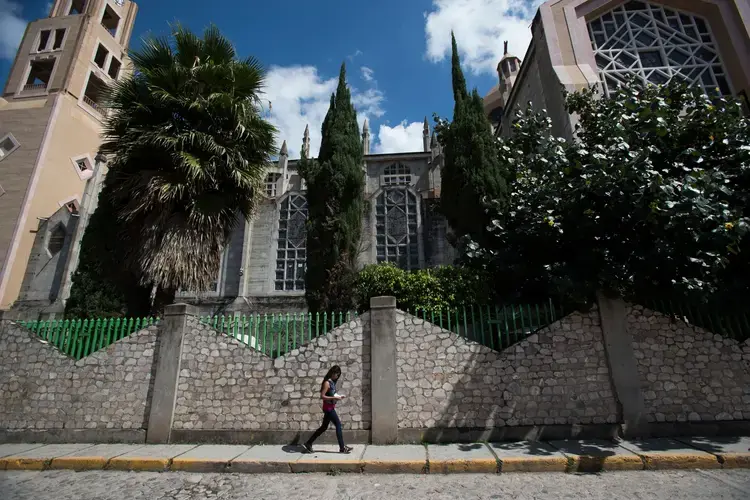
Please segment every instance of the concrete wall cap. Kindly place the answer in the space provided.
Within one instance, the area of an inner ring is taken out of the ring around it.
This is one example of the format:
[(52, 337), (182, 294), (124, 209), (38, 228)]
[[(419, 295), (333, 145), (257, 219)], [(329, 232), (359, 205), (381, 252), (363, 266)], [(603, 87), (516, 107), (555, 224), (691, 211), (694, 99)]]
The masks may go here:
[(165, 307), (164, 316), (175, 316), (184, 315), (195, 316), (199, 316), (199, 309), (192, 305), (184, 303), (178, 303), (176, 304), (172, 304)]
[(396, 298), (392, 296), (383, 296), (379, 297), (372, 297), (370, 300), (370, 309), (386, 309), (390, 308), (395, 309), (396, 307)]

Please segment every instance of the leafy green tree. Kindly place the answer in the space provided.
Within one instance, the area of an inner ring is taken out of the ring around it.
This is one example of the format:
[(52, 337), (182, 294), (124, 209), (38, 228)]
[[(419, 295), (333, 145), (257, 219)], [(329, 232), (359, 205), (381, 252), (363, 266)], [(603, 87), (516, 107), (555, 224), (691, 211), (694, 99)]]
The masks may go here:
[(251, 216), (262, 191), (261, 185), (274, 148), (275, 128), (262, 117), (260, 100), (265, 74), (259, 62), (253, 58), (239, 59), (230, 42), (213, 26), (205, 30), (202, 38), (178, 25), (169, 39), (153, 38), (146, 40), (141, 49), (131, 54), (135, 72), (115, 84), (108, 101), (112, 114), (106, 123), (102, 151), (111, 157), (107, 179), (112, 188), (108, 192), (116, 217), (108, 222), (119, 227), (118, 240), (123, 249), (123, 260), (144, 285), (157, 285), (162, 303), (171, 303), (177, 289), (207, 290), (218, 274), (221, 253), (237, 224)]
[(517, 176), (511, 185), (510, 210), (501, 202), (493, 202), (490, 244), (473, 243), (471, 256), (490, 268), (498, 280), (528, 292), (552, 291), (583, 300), (599, 290), (625, 295), (672, 294), (705, 297), (726, 291), (729, 276), (745, 273), (739, 281), (746, 283), (748, 258), (745, 251), (750, 211), (750, 139), (747, 122), (736, 100), (708, 96), (677, 84), (641, 87), (632, 83), (618, 90), (610, 99), (600, 99), (592, 89), (568, 95), (568, 110), (580, 117), (575, 141), (569, 144), (551, 135), (549, 118), (529, 110), (518, 114), (511, 137), (502, 143), (500, 157)]
[(453, 121), (437, 119), (436, 130), (439, 142), (443, 146), (444, 164), (441, 170), (441, 189), (440, 206), (456, 236), (460, 237), (468, 235), (477, 241), (483, 241), (486, 228), (490, 220), (482, 200), (487, 197), (504, 204), (507, 196), (506, 172), (498, 157), (497, 143), (484, 110), (482, 99), (475, 88), (470, 95), (466, 87), (466, 82), (461, 69), (456, 41), (452, 33), (452, 80), (454, 100)]
[(362, 233), (362, 221), (364, 206), (364, 163), (363, 152), (355, 110), (351, 102), (350, 91), (346, 83), (346, 67), (342, 64), (336, 93), (332, 95), (329, 109), (322, 125), (322, 140), (318, 158), (314, 161), (303, 156), (298, 168), (307, 185), (308, 217), (307, 246), (306, 298), (310, 311), (343, 311), (352, 309), (355, 305), (353, 289), (355, 271)]

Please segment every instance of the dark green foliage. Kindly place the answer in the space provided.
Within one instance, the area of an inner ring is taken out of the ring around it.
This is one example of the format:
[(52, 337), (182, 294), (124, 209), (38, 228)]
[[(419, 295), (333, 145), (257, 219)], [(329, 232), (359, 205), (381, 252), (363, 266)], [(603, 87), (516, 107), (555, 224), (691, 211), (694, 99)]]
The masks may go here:
[(390, 263), (368, 265), (357, 275), (356, 290), (360, 310), (369, 309), (370, 298), (380, 296), (396, 296), (398, 309), (406, 310), (440, 311), (465, 306), (469, 307), (488, 304), (491, 302), (489, 282), (486, 276), (471, 269), (463, 267), (446, 266), (414, 271), (405, 271)]
[(337, 91), (331, 98), (330, 107), (322, 125), (322, 142), (317, 160), (302, 158), (298, 168), (307, 185), (308, 216), (307, 239), (306, 299), (310, 311), (346, 311), (354, 308), (353, 280), (362, 232), (364, 177), (363, 167), (364, 163), (363, 152), (356, 115), (346, 83), (345, 65), (342, 64)]
[(511, 209), (506, 211), (503, 199), (493, 205), (492, 239), (486, 244), (474, 244), (472, 256), (491, 271), (497, 282), (510, 283), (517, 289), (584, 299), (601, 290), (628, 296), (692, 296), (703, 300), (717, 294), (747, 296), (748, 259), (746, 249), (750, 203), (750, 142), (747, 119), (742, 116), (740, 105), (735, 101), (709, 97), (679, 85), (641, 87), (632, 84), (616, 92), (611, 99), (600, 99), (588, 90), (567, 96), (568, 109), (581, 117), (576, 140), (572, 145), (551, 136), (549, 118), (530, 111), (519, 114), (511, 136), (502, 146), (501, 158), (517, 176), (511, 186)]
[(498, 147), (489, 122), (485, 114), (482, 100), (475, 88), (470, 95), (466, 89), (466, 84), (460, 65), (457, 46), (452, 36), (452, 74), (454, 101), (453, 122), (437, 119), (436, 132), (444, 154), (444, 165), (441, 171), (441, 209), (457, 237), (468, 235), (476, 241), (483, 241), (487, 226), (490, 220), (483, 202), (484, 197), (505, 203), (507, 193), (506, 172), (498, 158)]
[(137, 277), (122, 266), (123, 248), (118, 236), (118, 227), (111, 222), (116, 219), (115, 208), (110, 201), (112, 187), (106, 179), (99, 197), (99, 204), (96, 211), (90, 217), (86, 232), (82, 238), (79, 263), (72, 278), (71, 294), (66, 303), (65, 315), (69, 318), (91, 318), (132, 316), (141, 317), (147, 315), (150, 310), (150, 288), (141, 286)]

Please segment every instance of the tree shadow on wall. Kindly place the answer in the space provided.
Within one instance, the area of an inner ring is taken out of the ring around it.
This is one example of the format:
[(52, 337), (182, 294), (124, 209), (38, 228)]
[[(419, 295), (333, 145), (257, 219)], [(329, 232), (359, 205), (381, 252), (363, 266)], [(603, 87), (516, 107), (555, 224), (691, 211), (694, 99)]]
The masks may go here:
[[(480, 345), (454, 333), (450, 333), (453, 345), (438, 347), (438, 358), (443, 357), (431, 375), (429, 365), (424, 377), (440, 377), (447, 392), (447, 401), (436, 407), (437, 419), (423, 434), (423, 440), (432, 443), (446, 442), (507, 441), (535, 441), (545, 439), (561, 439), (573, 435), (578, 438), (615, 437), (616, 425), (607, 423), (600, 426), (572, 426), (570, 422), (577, 412), (581, 413), (589, 393), (599, 388), (584, 387), (572, 393), (563, 383), (559, 383), (561, 367), (540, 364), (543, 358), (566, 357), (567, 353), (558, 353), (554, 351), (553, 337), (560, 328), (561, 321), (556, 321), (539, 329), (500, 352)], [(528, 449), (533, 454), (551, 454), (555, 452), (543, 446), (533, 446)], [(581, 349), (590, 348), (588, 340), (581, 340)], [(457, 356), (457, 363), (451, 360), (451, 356)], [(583, 373), (578, 373), (577, 378), (585, 378)], [(551, 352), (540, 354), (543, 348)]]

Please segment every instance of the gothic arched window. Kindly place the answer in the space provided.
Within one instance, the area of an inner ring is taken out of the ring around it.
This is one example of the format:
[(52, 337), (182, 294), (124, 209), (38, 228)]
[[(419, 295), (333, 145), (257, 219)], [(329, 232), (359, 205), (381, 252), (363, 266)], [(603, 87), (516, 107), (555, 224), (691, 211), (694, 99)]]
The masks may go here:
[(275, 277), (275, 291), (304, 291), (304, 285), (306, 266), (306, 226), (308, 210), (306, 198), (298, 194), (290, 194), (282, 203), (280, 208), (277, 255)]
[(730, 95), (731, 89), (719, 55), (718, 49), (707, 22), (700, 17), (666, 8), (660, 5), (638, 0), (632, 0), (588, 22), (589, 33), (601, 81), (606, 95), (633, 75), (638, 76), (643, 83), (663, 84), (672, 79), (681, 80), (692, 86), (700, 86), (706, 93)]
[(411, 172), (409, 167), (398, 163), (387, 166), (384, 170), (383, 175), (383, 185), (407, 185), (411, 184)]
[(377, 262), (391, 262), (404, 269), (417, 269), (419, 265), (419, 259), (417, 229), (417, 212), (418, 208), (417, 195), (404, 188), (389, 188), (381, 192), (376, 201), (376, 240)]

